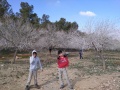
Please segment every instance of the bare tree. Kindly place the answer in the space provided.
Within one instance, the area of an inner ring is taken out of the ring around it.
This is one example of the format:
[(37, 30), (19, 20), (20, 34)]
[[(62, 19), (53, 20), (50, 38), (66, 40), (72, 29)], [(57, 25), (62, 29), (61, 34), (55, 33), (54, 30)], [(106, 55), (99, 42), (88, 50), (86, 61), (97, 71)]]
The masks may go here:
[(65, 33), (67, 32), (62, 31), (58, 31), (56, 32), (57, 36), (56, 38), (57, 48), (68, 48), (69, 46), (68, 42), (69, 40), (69, 34)]
[(13, 63), (15, 63), (16, 57), (18, 50), (27, 49), (31, 48), (32, 47), (33, 47), (34, 42), (38, 40), (38, 35), (36, 30), (34, 30), (34, 29), (30, 23), (26, 21), (27, 22), (23, 22), (23, 21), (22, 19), (14, 20), (8, 17), (7, 16), (5, 20), (0, 27), (0, 36), (4, 39), (7, 44), (7, 47), (13, 47), (15, 50), (14, 56)]
[(92, 25), (94, 26), (90, 27), (95, 30), (91, 30), (94, 32), (90, 32), (88, 35), (88, 36), (87, 40), (88, 38), (87, 42), (88, 41), (90, 46), (92, 47), (93, 46), (100, 57), (102, 61), (103, 65), (103, 69), (106, 69), (105, 59), (104, 58), (103, 53), (105, 50), (109, 50), (112, 48), (110, 47), (114, 45), (114, 42), (112, 41), (114, 41), (112, 36), (114, 31), (115, 31), (116, 27), (114, 23), (113, 23), (108, 20), (104, 20), (106, 21), (100, 21)]
[(47, 49), (51, 48), (51, 49), (56, 47), (57, 43), (56, 42), (56, 36), (57, 38), (56, 32), (56, 28), (54, 24), (47, 24), (46, 38), (47, 46), (48, 44)]
[(69, 43), (69, 47), (71, 48), (78, 49), (84, 49), (85, 47), (85, 41), (84, 36), (86, 35), (82, 34), (81, 33), (80, 31), (74, 31), (69, 33), (70, 39), (68, 43)]

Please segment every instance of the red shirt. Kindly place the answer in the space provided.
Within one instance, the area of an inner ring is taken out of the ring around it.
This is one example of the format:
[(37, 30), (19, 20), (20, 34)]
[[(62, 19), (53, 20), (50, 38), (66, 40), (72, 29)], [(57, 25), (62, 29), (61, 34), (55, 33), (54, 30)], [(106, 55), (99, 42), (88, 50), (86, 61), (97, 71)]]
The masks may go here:
[(61, 56), (58, 58), (58, 62), (57, 62), (58, 64), (58, 68), (64, 68), (68, 66), (69, 66), (69, 62), (67, 57)]

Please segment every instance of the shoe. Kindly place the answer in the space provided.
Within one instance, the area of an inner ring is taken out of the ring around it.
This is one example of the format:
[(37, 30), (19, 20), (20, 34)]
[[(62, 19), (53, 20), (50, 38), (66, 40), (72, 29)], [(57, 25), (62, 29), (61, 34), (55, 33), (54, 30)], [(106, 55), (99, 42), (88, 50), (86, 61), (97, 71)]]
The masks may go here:
[(26, 90), (30, 90), (30, 87), (27, 85), (25, 89)]
[(35, 84), (35, 86), (37, 89), (41, 89), (40, 88), (38, 84)]
[(60, 89), (63, 89), (64, 87), (64, 85), (62, 85), (61, 84)]

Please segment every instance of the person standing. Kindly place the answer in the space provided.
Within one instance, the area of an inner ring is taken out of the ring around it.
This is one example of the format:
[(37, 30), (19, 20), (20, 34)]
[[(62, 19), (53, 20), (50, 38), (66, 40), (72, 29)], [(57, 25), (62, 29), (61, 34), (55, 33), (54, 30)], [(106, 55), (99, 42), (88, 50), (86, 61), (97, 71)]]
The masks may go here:
[(24, 89), (29, 90), (30, 89), (30, 85), (32, 77), (34, 76), (34, 84), (36, 88), (39, 88), (37, 80), (37, 72), (40, 68), (43, 72), (42, 66), (40, 60), (40, 59), (37, 55), (37, 51), (35, 50), (32, 51), (32, 56), (30, 58), (30, 64), (29, 73), (28, 80), (26, 86), (26, 88)]
[(49, 52), (51, 57), (52, 47), (49, 47)]
[(70, 65), (69, 64), (68, 57), (64, 57), (64, 56), (61, 50), (58, 51), (58, 56), (57, 61), (58, 67), (59, 79), (60, 85), (60, 89), (63, 89), (64, 87), (63, 76), (63, 74), (66, 79), (68, 85), (70, 89), (74, 89), (73, 88), (70, 82), (66, 68)]
[(84, 50), (80, 49), (79, 54), (80, 55), (80, 59), (83, 59), (83, 51)]

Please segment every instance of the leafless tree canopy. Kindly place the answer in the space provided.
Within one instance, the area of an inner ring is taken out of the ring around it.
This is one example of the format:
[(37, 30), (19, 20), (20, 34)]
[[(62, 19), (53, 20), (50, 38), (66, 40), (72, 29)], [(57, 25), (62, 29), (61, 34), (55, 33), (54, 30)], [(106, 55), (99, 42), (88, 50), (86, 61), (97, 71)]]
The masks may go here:
[(29, 22), (24, 22), (23, 24), (23, 21), (19, 19), (20, 20), (14, 20), (8, 17), (2, 24), (0, 27), (0, 35), (3, 40), (4, 40), (5, 43), (6, 41), (6, 47), (14, 47), (16, 49), (20, 49), (18, 50), (30, 48), (38, 38), (39, 34), (37, 32), (32, 26)]
[(119, 45), (118, 45), (120, 41), (119, 40), (114, 38), (115, 34), (113, 33), (117, 30), (119, 31), (117, 27), (116, 29), (115, 23), (110, 22), (109, 20), (105, 20), (96, 22), (89, 21), (86, 25), (84, 29), (89, 32), (87, 33), (83, 33), (79, 31), (75, 30), (72, 30), (68, 32), (60, 31), (56, 31), (56, 27), (52, 24), (48, 24), (47, 27), (47, 29), (40, 29), (36, 30), (29, 22), (23, 22), (23, 20), (22, 19), (14, 20), (8, 17), (7, 16), (4, 22), (0, 24), (0, 44), (2, 47), (3, 48), (10, 47), (14, 47), (14, 48), (19, 50), (26, 49), (32, 49), (36, 48), (39, 49), (52, 47), (57, 48), (64, 48), (87, 49), (93, 48), (93, 43), (99, 50), (102, 49), (117, 49)]

